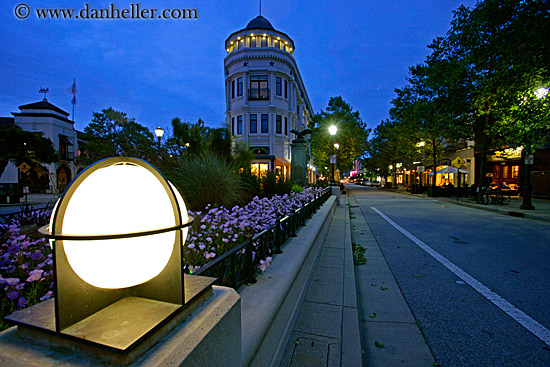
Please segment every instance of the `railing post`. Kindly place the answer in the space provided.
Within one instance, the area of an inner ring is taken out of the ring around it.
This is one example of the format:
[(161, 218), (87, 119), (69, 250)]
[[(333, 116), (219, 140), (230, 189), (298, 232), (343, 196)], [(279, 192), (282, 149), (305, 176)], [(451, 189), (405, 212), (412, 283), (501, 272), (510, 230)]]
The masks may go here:
[(277, 219), (275, 225), (275, 235), (274, 233), (275, 241), (275, 248), (274, 252), (275, 254), (279, 254), (283, 253), (283, 252), (280, 247), (282, 242), (281, 229), (280, 227), (281, 225), (280, 217), (277, 214)]
[(253, 245), (251, 232), (249, 231), (247, 234), (247, 243), (245, 247), (244, 271), (246, 279), (247, 279), (246, 283), (252, 284), (256, 283), (255, 275), (255, 271), (253, 257), (254, 246)]
[(297, 225), (297, 212), (295, 209), (294, 211), (290, 217), (291, 221), (290, 220), (291, 237), (297, 237), (296, 233)]

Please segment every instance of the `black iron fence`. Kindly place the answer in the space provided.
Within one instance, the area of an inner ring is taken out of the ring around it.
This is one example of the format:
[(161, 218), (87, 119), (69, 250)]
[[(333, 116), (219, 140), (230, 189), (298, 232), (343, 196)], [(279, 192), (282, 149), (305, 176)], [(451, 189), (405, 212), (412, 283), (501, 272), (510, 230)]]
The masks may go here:
[(256, 282), (255, 277), (266, 258), (281, 253), (281, 246), (291, 237), (295, 237), (299, 227), (305, 225), (306, 220), (310, 218), (322, 205), (331, 195), (330, 189), (326, 189), (316, 195), (315, 199), (307, 203), (303, 206), (283, 218), (278, 218), (275, 224), (253, 236), (250, 234), (248, 239), (238, 246), (216, 258), (192, 274), (199, 275), (217, 277), (219, 284), (237, 289), (246, 283), (251, 284)]

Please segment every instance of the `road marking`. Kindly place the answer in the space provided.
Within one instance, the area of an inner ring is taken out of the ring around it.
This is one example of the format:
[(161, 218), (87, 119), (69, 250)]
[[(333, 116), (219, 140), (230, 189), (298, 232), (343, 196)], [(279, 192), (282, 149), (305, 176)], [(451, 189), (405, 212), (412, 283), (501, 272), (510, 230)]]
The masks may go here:
[(440, 263), (468, 284), (484, 297), (495, 305), (546, 344), (550, 346), (550, 331), (542, 325), (506, 300), (491, 290), (486, 286), (460, 268), (416, 237), (374, 207), (370, 208), (377, 213), (385, 220)]

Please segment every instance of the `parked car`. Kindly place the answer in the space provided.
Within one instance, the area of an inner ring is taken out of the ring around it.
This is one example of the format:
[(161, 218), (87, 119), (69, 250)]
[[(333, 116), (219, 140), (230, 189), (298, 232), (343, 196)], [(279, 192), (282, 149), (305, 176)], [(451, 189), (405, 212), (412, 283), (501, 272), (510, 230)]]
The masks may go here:
[(380, 187), (380, 182), (378, 181), (371, 181), (370, 184), (371, 187)]

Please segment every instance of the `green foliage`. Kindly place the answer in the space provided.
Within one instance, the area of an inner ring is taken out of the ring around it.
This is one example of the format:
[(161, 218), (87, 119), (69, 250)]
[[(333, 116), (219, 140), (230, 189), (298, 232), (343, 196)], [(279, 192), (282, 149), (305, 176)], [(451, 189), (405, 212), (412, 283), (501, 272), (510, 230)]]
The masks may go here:
[(353, 255), (354, 261), (354, 265), (363, 265), (367, 263), (367, 260), (364, 255), (366, 248), (356, 243), (352, 243)]
[(286, 180), (282, 177), (277, 176), (274, 172), (267, 172), (261, 179), (263, 190), (263, 196), (267, 197), (271, 197), (275, 195), (282, 196), (291, 192), (293, 187), (291, 181)]
[(411, 67), (407, 86), (396, 91), (398, 96), (392, 101), (391, 120), (382, 123), (380, 129), (375, 130), (369, 151), (372, 160), (367, 163), (383, 172), (392, 159), (405, 163), (416, 158), (415, 144), (424, 140), (423, 160), (436, 165), (445, 147), (457, 141), (474, 140), (481, 159), (477, 175), (480, 179), (479, 185), (484, 185), (487, 153), (489, 149), (504, 146), (519, 146), (534, 142), (548, 142), (549, 120), (548, 98), (534, 98), (533, 93), (537, 88), (550, 85), (550, 38), (541, 36), (550, 28), (547, 1), (483, 0), (476, 3), (474, 8), (460, 7), (455, 11), (450, 30), (445, 37), (436, 38), (429, 47), (433, 51), (422, 64)]
[(303, 187), (299, 185), (294, 184), (293, 186), (292, 184), (291, 190), (296, 193), (300, 193), (303, 192)]
[(330, 156), (333, 150), (332, 140), (328, 130), (331, 125), (335, 125), (338, 129), (333, 142), (340, 144), (337, 153), (336, 151), (338, 167), (342, 173), (351, 169), (354, 160), (364, 155), (367, 147), (367, 141), (370, 131), (362, 120), (358, 111), (353, 111), (353, 108), (340, 97), (331, 97), (328, 104), (326, 111), (322, 111), (313, 117), (313, 124), (311, 138), (311, 147), (315, 165), (319, 167), (330, 167)]
[(231, 166), (221, 157), (211, 152), (204, 152), (203, 154), (183, 160), (172, 169), (166, 173), (171, 182), (180, 190), (191, 210), (201, 210), (208, 204), (230, 208), (235, 205), (243, 202), (243, 184), (239, 176), (234, 173)]
[(128, 156), (140, 158), (154, 162), (158, 160), (159, 154), (156, 139), (152, 132), (147, 128), (136, 122), (134, 118), (130, 118), (123, 112), (117, 111), (110, 107), (100, 113), (94, 112), (92, 120), (84, 129), (85, 134), (84, 139), (86, 142), (82, 148), (90, 152), (90, 156), (82, 155), (79, 159), (79, 163), (84, 164), (90, 164), (98, 160), (109, 157), (118, 156)]
[(41, 163), (51, 163), (57, 161), (57, 156), (52, 141), (32, 132), (26, 131), (15, 125), (0, 125), (0, 177), (3, 173), (5, 168), (10, 161), (17, 165), (23, 162), (31, 165)]
[(231, 161), (231, 135), (226, 128), (213, 128), (207, 127), (201, 118), (195, 123), (183, 122), (177, 117), (172, 120), (173, 136), (166, 140), (165, 147), (168, 153), (175, 157), (182, 158), (201, 154), (207, 152), (213, 152), (227, 161)]

